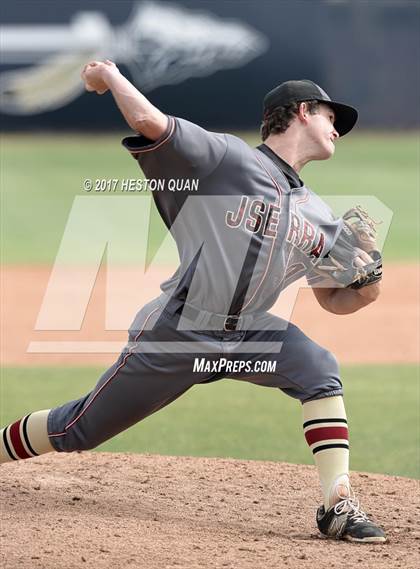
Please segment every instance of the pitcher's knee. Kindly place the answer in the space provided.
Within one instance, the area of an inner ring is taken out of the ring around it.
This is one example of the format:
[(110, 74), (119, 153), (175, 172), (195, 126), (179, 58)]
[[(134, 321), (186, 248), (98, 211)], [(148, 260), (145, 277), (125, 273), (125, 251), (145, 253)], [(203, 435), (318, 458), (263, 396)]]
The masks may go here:
[(339, 368), (337, 359), (334, 354), (329, 351), (325, 349), (321, 349), (318, 358), (318, 367), (320, 375), (324, 377), (331, 377), (335, 378), (339, 380)]
[(319, 346), (317, 350), (313, 350), (310, 358), (309, 367), (310, 372), (305, 395), (301, 401), (309, 401), (309, 400), (338, 395), (342, 395), (342, 383), (341, 383), (338, 363), (336, 357), (329, 351)]

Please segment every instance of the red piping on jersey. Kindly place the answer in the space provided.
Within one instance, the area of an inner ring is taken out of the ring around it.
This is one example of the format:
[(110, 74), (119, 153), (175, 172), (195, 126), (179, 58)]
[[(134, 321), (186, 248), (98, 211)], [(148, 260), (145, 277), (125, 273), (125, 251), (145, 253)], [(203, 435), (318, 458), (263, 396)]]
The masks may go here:
[(134, 153), (136, 154), (140, 153), (144, 153), (156, 150), (158, 148), (168, 141), (171, 137), (174, 131), (175, 127), (175, 121), (172, 117), (168, 117), (168, 118), (170, 122), (170, 128), (168, 133), (166, 137), (162, 140), (156, 144), (154, 144), (150, 147), (145, 149), (141, 147), (137, 149), (129, 149), (130, 153)]
[[(72, 420), (69, 424), (65, 426), (64, 432), (60, 433), (49, 434), (48, 437), (53, 437), (62, 436), (67, 434), (67, 430), (70, 428), (80, 419), (100, 393), (109, 383), (117, 374), (126, 363), (127, 359), (133, 353), (132, 350), (136, 347), (134, 346), (129, 349), (122, 362), (111, 376), (101, 387), (95, 394), (86, 406), (82, 410), (76, 418)], [(136, 337), (135, 336), (134, 342), (138, 342), (137, 341), (143, 332), (147, 323), (150, 318), (155, 312), (161, 308), (160, 306), (149, 313), (144, 323), (142, 328)]]
[[(250, 299), (247, 302), (242, 308), (241, 310), (243, 310), (251, 303), (261, 286), (267, 275), (270, 264), (273, 251), (275, 246), (276, 238), (273, 238), (271, 247), (269, 257), (266, 268), (262, 277)], [(281, 212), (281, 201), (282, 189), (264, 165), (260, 158), (256, 155), (258, 161), (262, 167), (266, 172), (271, 179), (278, 193), (278, 206)], [(275, 204), (277, 206), (277, 199)]]
[(296, 211), (296, 206), (302, 204), (302, 203), (306, 203), (309, 199), (309, 197), (310, 195), (308, 190), (306, 188), (306, 194), (300, 199), (295, 202), (295, 209)]

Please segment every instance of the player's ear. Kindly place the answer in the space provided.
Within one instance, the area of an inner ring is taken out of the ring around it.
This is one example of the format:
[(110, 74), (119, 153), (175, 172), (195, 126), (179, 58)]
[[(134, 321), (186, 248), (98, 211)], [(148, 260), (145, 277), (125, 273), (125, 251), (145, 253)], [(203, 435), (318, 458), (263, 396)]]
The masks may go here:
[(308, 120), (309, 112), (308, 106), (306, 102), (302, 102), (299, 104), (297, 116), (300, 122), (304, 123), (302, 124), (307, 124)]

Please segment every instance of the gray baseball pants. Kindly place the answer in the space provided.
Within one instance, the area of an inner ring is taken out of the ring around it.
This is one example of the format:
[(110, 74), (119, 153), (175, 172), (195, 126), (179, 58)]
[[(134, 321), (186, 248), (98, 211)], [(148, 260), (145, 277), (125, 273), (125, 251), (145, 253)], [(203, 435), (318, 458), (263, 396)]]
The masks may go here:
[[(168, 302), (164, 294), (142, 307), (129, 330), (129, 342), (116, 361), (102, 376), (94, 389), (84, 397), (52, 409), (48, 417), (48, 431), (51, 443), (56, 450), (64, 452), (92, 449), (174, 401), (194, 385), (224, 379), (242, 380), (263, 386), (274, 387), (303, 402), (343, 394), (336, 358), (307, 337), (293, 324), (285, 325), (285, 321), (266, 312), (253, 316), (252, 329), (229, 331), (217, 330), (179, 329), (180, 317), (183, 303), (174, 298)], [(216, 366), (221, 359), (252, 362), (268, 360), (277, 362), (275, 372), (256, 373), (244, 370), (227, 372), (204, 369), (200, 371), (194, 370), (195, 358), (205, 358)]]

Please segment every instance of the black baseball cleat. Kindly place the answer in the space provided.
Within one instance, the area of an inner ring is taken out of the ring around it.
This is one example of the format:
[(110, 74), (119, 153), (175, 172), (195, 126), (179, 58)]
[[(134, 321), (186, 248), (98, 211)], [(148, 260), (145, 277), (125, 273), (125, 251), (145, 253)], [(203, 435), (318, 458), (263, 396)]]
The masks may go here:
[(386, 541), (386, 536), (383, 530), (370, 519), (367, 514), (360, 509), (358, 500), (353, 497), (344, 499), (339, 502), (330, 508), (325, 512), (324, 506), (319, 507), (317, 513), (317, 524), (320, 532), (328, 537), (362, 543), (382, 543)]

